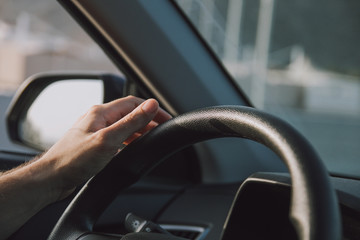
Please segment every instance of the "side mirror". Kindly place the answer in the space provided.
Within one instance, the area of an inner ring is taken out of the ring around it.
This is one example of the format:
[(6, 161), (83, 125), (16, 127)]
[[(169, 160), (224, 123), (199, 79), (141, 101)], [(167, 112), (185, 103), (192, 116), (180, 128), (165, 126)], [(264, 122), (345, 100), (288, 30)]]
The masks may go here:
[(71, 127), (74, 122), (92, 106), (108, 102), (121, 97), (125, 95), (126, 83), (125, 79), (117, 75), (100, 73), (78, 74), (73, 73), (65, 74), (45, 74), (35, 75), (26, 80), (20, 87), (16, 93), (9, 106), (7, 113), (7, 127), (9, 136), (12, 141), (39, 150), (44, 150), (48, 148), (58, 141), (65, 132)]

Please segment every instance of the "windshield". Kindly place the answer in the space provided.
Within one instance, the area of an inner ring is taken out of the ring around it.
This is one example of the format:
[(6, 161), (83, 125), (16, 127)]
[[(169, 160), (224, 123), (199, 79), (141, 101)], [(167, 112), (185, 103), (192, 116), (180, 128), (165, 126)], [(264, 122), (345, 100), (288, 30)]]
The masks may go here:
[(336, 0), (320, 1), (229, 0), (198, 0), (194, 1), (178, 0), (176, 1), (233, 77), (234, 81), (241, 87), (255, 106), (266, 111), (285, 119), (303, 133), (314, 146), (332, 173), (351, 176), (360, 176), (360, 101), (360, 51), (358, 46), (360, 42), (360, 2), (356, 0), (340, 1)]

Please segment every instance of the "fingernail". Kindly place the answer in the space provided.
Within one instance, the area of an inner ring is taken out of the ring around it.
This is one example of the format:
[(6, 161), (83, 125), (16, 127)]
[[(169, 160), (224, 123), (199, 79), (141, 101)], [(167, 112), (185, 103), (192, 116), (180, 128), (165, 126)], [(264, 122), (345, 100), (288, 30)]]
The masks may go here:
[(156, 111), (158, 107), (158, 105), (156, 101), (152, 100), (147, 100), (142, 106), (142, 110), (147, 113), (152, 113)]

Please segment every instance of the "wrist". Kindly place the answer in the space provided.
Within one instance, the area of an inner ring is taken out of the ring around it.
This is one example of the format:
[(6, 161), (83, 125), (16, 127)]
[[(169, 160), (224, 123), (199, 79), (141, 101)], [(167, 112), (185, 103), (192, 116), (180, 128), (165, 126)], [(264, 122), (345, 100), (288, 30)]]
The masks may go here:
[(48, 189), (50, 203), (58, 201), (64, 199), (74, 191), (76, 187), (70, 186), (67, 185), (63, 175), (63, 170), (61, 166), (59, 166), (59, 160), (45, 153), (37, 162), (37, 167), (34, 162), (34, 169), (39, 172), (40, 178), (38, 180), (44, 182), (45, 185), (44, 188)]

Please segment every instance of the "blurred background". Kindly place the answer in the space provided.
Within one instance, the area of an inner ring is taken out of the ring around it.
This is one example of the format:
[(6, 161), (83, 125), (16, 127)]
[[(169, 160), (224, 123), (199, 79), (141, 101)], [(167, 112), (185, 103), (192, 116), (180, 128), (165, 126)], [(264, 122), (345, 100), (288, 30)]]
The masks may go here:
[(285, 119), (305, 135), (315, 147), (329, 168), (334, 172), (356, 175), (360, 172), (360, 78), (360, 0), (321, 0), (317, 1), (307, 0), (194, 0), (176, 0), (181, 8), (231, 74), (234, 80), (244, 91), (253, 104), (257, 107)]
[(23, 81), (30, 76), (37, 73), (49, 71), (79, 71), (96, 70), (110, 72), (119, 72), (105, 55), (101, 49), (97, 46), (60, 5), (54, 0), (0, 0), (0, 150), (5, 150), (9, 151), (16, 150), (27, 150), (19, 147), (9, 142), (6, 131), (5, 124), (5, 112), (9, 103), (16, 90)]
[[(360, 1), (356, 0), (291, 0), (287, 1), (273, 0), (176, 0), (176, 2), (231, 74), (234, 80), (244, 91), (249, 99), (257, 107), (286, 119), (307, 137), (333, 171), (351, 175), (360, 173), (360, 130), (360, 66)], [(117, 70), (101, 51), (56, 1), (42, 0), (0, 0), (0, 149), (10, 150), (15, 148), (7, 139), (4, 122), (4, 113), (14, 91), (29, 76), (35, 73), (53, 70), (99, 70), (117, 72)]]

